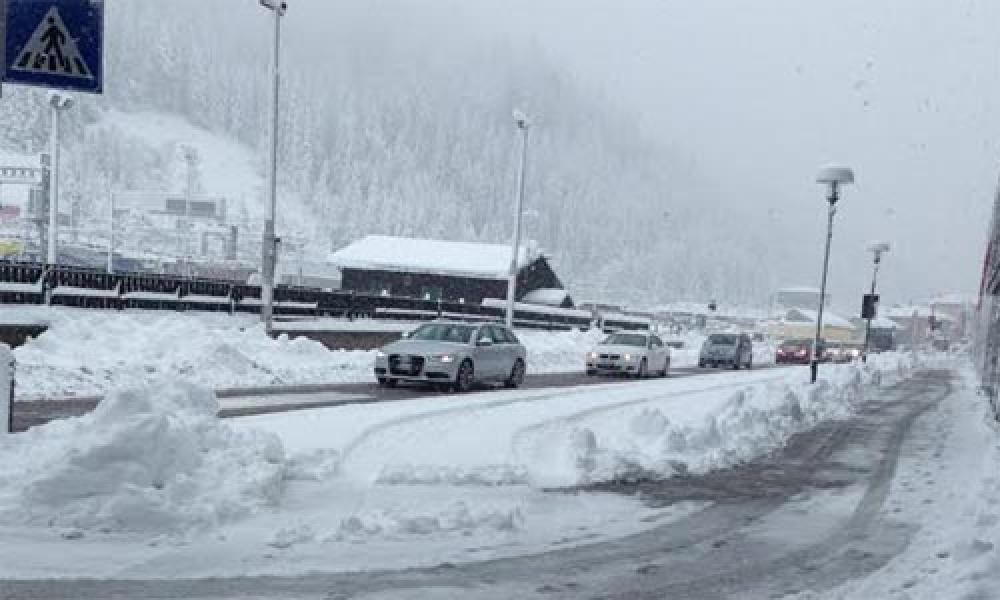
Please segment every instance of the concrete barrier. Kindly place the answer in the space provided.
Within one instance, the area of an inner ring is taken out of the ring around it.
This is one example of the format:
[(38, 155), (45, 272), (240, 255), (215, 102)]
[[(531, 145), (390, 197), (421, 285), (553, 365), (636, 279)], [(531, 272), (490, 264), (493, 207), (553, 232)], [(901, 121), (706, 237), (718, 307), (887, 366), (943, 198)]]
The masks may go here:
[(338, 331), (304, 330), (299, 329), (291, 330), (284, 330), (277, 328), (271, 332), (272, 337), (278, 337), (285, 334), (291, 339), (304, 338), (319, 342), (329, 350), (372, 350), (401, 339), (403, 331)]

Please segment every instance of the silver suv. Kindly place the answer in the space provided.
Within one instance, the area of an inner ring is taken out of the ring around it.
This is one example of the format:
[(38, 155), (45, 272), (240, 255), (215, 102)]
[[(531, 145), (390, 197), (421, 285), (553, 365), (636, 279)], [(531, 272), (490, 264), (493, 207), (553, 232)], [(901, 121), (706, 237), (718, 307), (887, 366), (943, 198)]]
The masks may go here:
[(400, 381), (436, 384), (460, 392), (468, 391), (477, 383), (493, 382), (502, 383), (509, 388), (516, 388), (523, 383), (526, 370), (526, 349), (508, 327), (498, 324), (472, 324), (457, 322), (439, 321), (422, 325), (402, 340), (386, 345), (377, 352), (374, 370), (379, 385), (393, 387)]
[(727, 366), (737, 370), (743, 367), (748, 369), (752, 368), (753, 358), (752, 340), (748, 334), (712, 334), (704, 341), (699, 357), (699, 368)]

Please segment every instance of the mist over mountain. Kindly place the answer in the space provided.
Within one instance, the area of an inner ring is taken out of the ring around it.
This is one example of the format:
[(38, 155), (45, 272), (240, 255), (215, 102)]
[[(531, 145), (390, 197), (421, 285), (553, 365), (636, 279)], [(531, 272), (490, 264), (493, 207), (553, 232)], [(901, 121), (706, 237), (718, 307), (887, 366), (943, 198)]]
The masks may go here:
[[(526, 203), (526, 237), (538, 240), (578, 298), (644, 303), (704, 299), (762, 304), (781, 278), (771, 270), (778, 249), (764, 229), (749, 225), (740, 209), (719, 205), (716, 184), (686, 155), (682, 144), (662, 146), (608, 93), (583, 83), (534, 43), (510, 40), (451, 21), (445, 9), (404, 2), (359, 2), (333, 5), (317, 0), (295, 1), (283, 23), (282, 120), (279, 144), (279, 233), (297, 233), (310, 240), (309, 253), (315, 258), (368, 233), (507, 243), (513, 233), (515, 173), (519, 140), (510, 115), (515, 107), (532, 116)], [(254, 2), (176, 0), (165, 2), (124, 2), (108, 7), (107, 95), (85, 98), (72, 117), (63, 175), (79, 192), (81, 205), (92, 214), (106, 211), (107, 189), (175, 189), (180, 177), (176, 147), (154, 147), (130, 138), (127, 131), (91, 127), (110, 111), (151, 111), (176, 116), (256, 150), (263, 173), (271, 20)], [(0, 108), (8, 147), (22, 152), (43, 149), (48, 126), (40, 92), (23, 88), (4, 92), (16, 99)], [(261, 207), (263, 199), (241, 199)]]

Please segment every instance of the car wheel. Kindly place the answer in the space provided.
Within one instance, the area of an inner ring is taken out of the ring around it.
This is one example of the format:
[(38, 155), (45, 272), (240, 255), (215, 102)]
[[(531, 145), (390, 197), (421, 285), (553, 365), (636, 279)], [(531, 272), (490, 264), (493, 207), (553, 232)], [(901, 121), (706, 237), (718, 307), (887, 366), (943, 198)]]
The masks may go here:
[(597, 371), (595, 370), (587, 370), (586, 373), (587, 376), (595, 376), (597, 375)]
[(470, 391), (472, 387), (474, 378), (474, 367), (471, 361), (467, 360), (460, 365), (454, 384), (454, 391), (461, 393)]
[(704, 361), (699, 361), (698, 366), (700, 368), (705, 368), (707, 367), (707, 363)]
[(526, 369), (523, 361), (519, 359), (514, 363), (510, 376), (505, 383), (505, 387), (511, 389), (515, 389), (521, 386), (524, 382)]
[(746, 367), (747, 370), (752, 370), (753, 366), (753, 362), (752, 358), (747, 362)]
[(644, 357), (640, 363), (639, 370), (637, 371), (636, 378), (638, 379), (642, 379), (646, 378), (648, 374), (647, 371), (647, 361)]
[(671, 360), (667, 359), (664, 364), (664, 365), (663, 369), (661, 373), (661, 377), (668, 377), (670, 361)]

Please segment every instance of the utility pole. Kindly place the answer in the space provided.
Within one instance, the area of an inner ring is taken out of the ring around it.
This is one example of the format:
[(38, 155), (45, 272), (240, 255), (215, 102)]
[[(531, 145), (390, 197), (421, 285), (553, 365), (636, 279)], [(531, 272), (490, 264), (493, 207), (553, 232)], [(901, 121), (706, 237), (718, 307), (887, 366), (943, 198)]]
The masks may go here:
[(523, 209), (527, 163), (527, 154), (530, 123), (527, 117), (519, 111), (514, 111), (515, 124), (522, 134), (521, 154), (517, 180), (515, 231), (512, 246), (512, 257), (509, 270), (506, 315), (506, 326), (513, 328), (516, 298), (517, 278), (519, 270), (519, 261), (523, 216)]
[(262, 239), (262, 294), (261, 317), (268, 333), (272, 330), (275, 277), (278, 239), (275, 234), (277, 183), (277, 160), (280, 89), (280, 44), (281, 18), (287, 10), (287, 2), (275, 0), (259, 0), (260, 5), (272, 11), (274, 16), (273, 48), (271, 70), (272, 87), (270, 101), (269, 142), (270, 146), (267, 189), (268, 193), (269, 215), (265, 223)]

